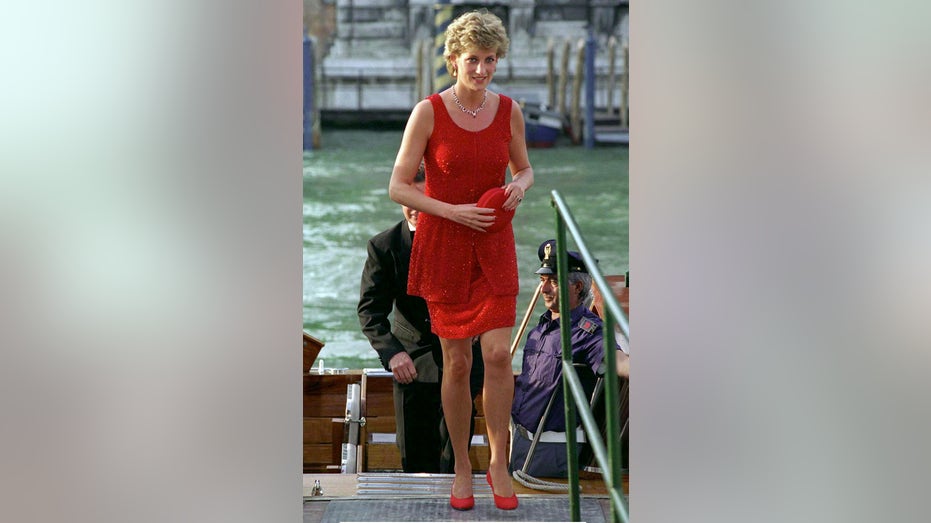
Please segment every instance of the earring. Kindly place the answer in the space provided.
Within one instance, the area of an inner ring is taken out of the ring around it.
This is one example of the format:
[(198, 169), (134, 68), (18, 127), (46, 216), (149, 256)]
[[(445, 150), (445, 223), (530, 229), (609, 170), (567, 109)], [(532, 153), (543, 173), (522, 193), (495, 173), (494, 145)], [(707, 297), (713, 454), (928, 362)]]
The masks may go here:
[(453, 69), (452, 73), (452, 77), (457, 77), (457, 69)]

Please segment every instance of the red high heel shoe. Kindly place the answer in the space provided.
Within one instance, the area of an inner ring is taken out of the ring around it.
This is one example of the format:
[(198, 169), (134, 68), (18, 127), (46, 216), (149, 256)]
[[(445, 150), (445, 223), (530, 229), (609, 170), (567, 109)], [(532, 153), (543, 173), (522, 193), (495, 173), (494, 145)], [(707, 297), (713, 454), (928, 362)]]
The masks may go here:
[(453, 495), (451, 488), (450, 500), (450, 504), (453, 509), (461, 511), (471, 510), (474, 506), (474, 496), (470, 495), (469, 497), (465, 498), (458, 498)]
[(518, 500), (516, 493), (509, 497), (498, 496), (494, 491), (494, 488), (490, 474), (490, 471), (486, 471), (486, 480), (492, 490), (495, 505), (498, 509), (505, 510), (515, 510), (518, 506)]

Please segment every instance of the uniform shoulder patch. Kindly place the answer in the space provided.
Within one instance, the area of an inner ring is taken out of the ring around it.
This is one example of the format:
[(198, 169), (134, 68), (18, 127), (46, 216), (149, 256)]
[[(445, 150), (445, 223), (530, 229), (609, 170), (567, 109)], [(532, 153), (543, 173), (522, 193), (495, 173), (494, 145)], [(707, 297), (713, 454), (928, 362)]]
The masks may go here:
[(583, 317), (577, 325), (579, 329), (589, 333), (590, 334), (594, 332), (598, 325), (591, 320)]

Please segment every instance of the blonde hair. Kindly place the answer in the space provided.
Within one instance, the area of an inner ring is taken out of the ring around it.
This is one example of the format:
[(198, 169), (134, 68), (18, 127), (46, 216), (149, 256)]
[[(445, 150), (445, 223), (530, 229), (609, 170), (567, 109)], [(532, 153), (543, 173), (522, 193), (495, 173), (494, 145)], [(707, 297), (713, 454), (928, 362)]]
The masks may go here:
[(504, 58), (508, 50), (509, 40), (503, 23), (500, 18), (484, 9), (463, 13), (447, 27), (444, 54), (447, 69), (452, 76), (454, 69), (451, 55), (460, 55), (470, 50), (487, 49), (496, 49), (497, 58)]

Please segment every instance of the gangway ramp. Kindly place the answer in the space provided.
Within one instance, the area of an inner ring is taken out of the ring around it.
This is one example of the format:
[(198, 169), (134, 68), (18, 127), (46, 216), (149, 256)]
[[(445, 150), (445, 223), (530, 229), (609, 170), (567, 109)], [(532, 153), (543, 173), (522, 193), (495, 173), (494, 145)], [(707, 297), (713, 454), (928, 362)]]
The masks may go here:
[[(545, 521), (570, 521), (568, 494), (536, 491), (512, 482), (521, 503), (515, 511), (502, 511), (495, 507), (490, 488), (486, 483), (484, 474), (474, 474), (473, 487), (476, 503), (472, 510), (460, 512), (453, 509), (449, 503), (449, 494), (454, 476), (450, 474), (362, 473), (358, 474), (304, 474), (304, 523), (325, 523), (349, 521)], [(596, 476), (582, 480), (583, 499), (581, 503), (582, 520), (591, 523), (603, 523), (609, 521), (610, 508), (604, 484)], [(313, 485), (318, 482), (322, 491), (319, 495), (313, 495)]]

